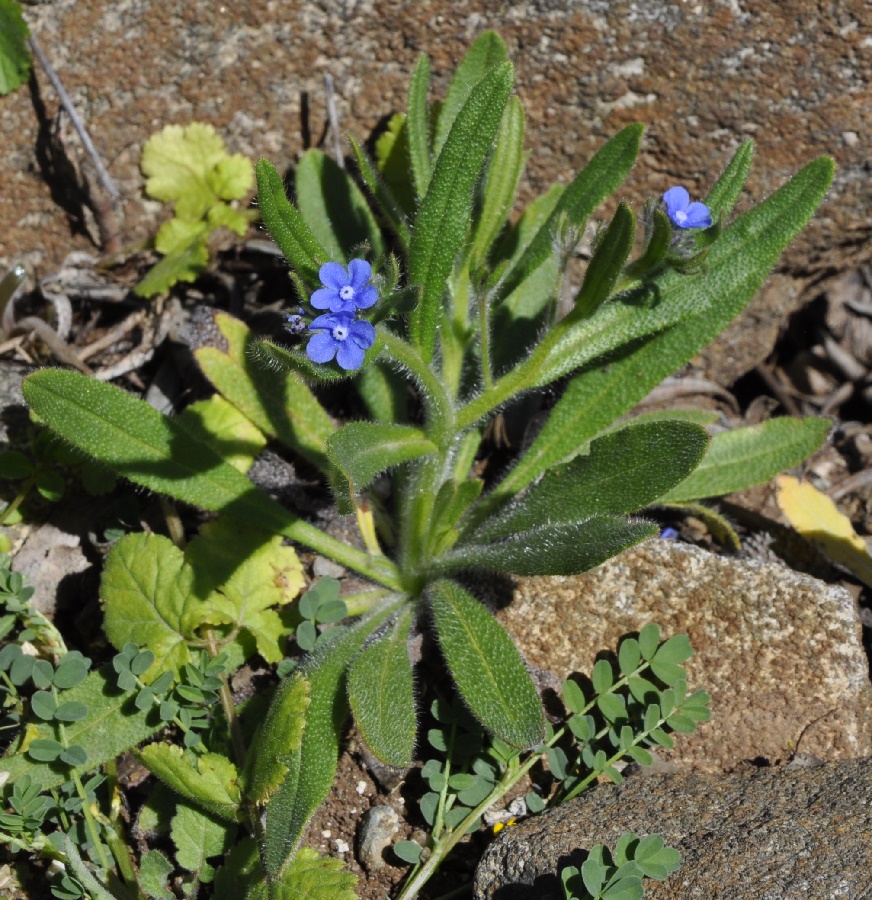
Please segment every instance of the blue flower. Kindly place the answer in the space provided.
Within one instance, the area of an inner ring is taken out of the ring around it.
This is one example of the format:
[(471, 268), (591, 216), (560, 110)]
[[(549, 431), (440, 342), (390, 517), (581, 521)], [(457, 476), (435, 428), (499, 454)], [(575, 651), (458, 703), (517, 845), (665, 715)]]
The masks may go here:
[(377, 289), (369, 283), (372, 272), (371, 266), (367, 261), (360, 259), (352, 259), (347, 269), (335, 262), (327, 262), (319, 269), (319, 277), (324, 287), (315, 291), (310, 300), (313, 307), (320, 310), (328, 310), (333, 313), (344, 312), (353, 313), (357, 310), (368, 308), (374, 305), (378, 298)]
[(335, 357), (340, 367), (346, 370), (357, 370), (362, 364), (366, 350), (372, 346), (376, 335), (375, 328), (367, 321), (355, 319), (353, 313), (342, 311), (322, 315), (313, 320), (309, 329), (318, 332), (309, 340), (306, 350), (308, 357), (315, 363), (327, 363)]
[(679, 228), (685, 229), (696, 228), (709, 228), (712, 224), (711, 212), (703, 202), (690, 202), (690, 196), (687, 190), (681, 186), (675, 186), (666, 191), (662, 198), (666, 206), (668, 216), (672, 223)]

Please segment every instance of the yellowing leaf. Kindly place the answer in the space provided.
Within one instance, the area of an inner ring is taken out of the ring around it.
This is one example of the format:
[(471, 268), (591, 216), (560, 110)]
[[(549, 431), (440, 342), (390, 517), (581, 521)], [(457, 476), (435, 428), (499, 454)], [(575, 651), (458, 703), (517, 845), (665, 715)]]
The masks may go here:
[(236, 767), (225, 756), (208, 752), (197, 757), (174, 744), (159, 742), (148, 745), (138, 752), (137, 756), (144, 765), (173, 790), (191, 802), (224, 820), (235, 821), (237, 817), (241, 798)]
[(800, 481), (792, 476), (781, 476), (776, 479), (778, 505), (794, 529), (807, 539), (815, 543), (831, 561), (846, 568), (867, 585), (872, 586), (872, 560), (862, 538), (856, 534), (848, 518), (839, 512), (832, 500), (809, 483)]
[(120, 651), (126, 642), (149, 647), (156, 655), (156, 661), (144, 679), (150, 682), (165, 670), (176, 669), (191, 659), (187, 641), (194, 637), (193, 627), (197, 624), (194, 609), (199, 603), (192, 593), (193, 574), (181, 551), (167, 538), (156, 534), (134, 533), (121, 538), (110, 551), (106, 561), (100, 587), (100, 596), (105, 612), (105, 631), (111, 643)]
[(253, 169), (250, 161), (240, 154), (228, 156), (223, 140), (211, 125), (195, 122), (186, 127), (171, 125), (149, 138), (143, 148), (141, 167), (147, 178), (146, 191), (152, 198), (176, 204), (176, 215), (184, 219), (195, 220), (203, 218), (211, 207), (226, 200), (240, 199), (253, 187)]
[(293, 548), (283, 546), (281, 537), (250, 529), (241, 534), (236, 524), (220, 519), (203, 527), (200, 534), (186, 549), (186, 556), (197, 574), (196, 588), (199, 596), (203, 597), (204, 622), (219, 625), (230, 625), (250, 634), (255, 639), (258, 651), (268, 662), (278, 662), (283, 655), (278, 641), (289, 632), (275, 609), (291, 602), (304, 587), (302, 566)]
[(215, 395), (209, 399), (197, 402), (188, 407), (177, 419), (192, 435), (211, 445), (230, 463), (241, 472), (246, 473), (257, 455), (266, 445), (266, 439), (258, 428), (232, 405), (219, 395)]

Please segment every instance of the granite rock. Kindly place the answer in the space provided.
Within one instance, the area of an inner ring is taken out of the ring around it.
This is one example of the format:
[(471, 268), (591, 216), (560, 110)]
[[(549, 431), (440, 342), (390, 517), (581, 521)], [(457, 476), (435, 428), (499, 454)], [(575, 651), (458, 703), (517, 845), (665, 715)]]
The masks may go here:
[(526, 578), (517, 581), (512, 602), (497, 613), (530, 665), (564, 678), (573, 671), (590, 673), (598, 652), (613, 650), (622, 636), (638, 631), (646, 622), (657, 622), (665, 636), (686, 632), (696, 653), (687, 664), (690, 689), (703, 688), (711, 694), (712, 719), (691, 736), (681, 736), (674, 750), (661, 752), (666, 762), (679, 769), (713, 773), (732, 771), (746, 759), (787, 760), (796, 751), (830, 760), (872, 755), (872, 692), (856, 603), (847, 591), (776, 564), (716, 556), (691, 545), (653, 539), (582, 575)]
[(474, 900), (539, 900), (546, 895), (561, 896), (557, 872), (567, 865), (579, 866), (587, 850), (599, 842), (611, 847), (624, 831), (642, 835), (658, 833), (682, 854), (682, 867), (664, 882), (646, 881), (646, 900), (827, 900), (869, 897), (872, 862), (872, 759), (859, 759), (804, 768), (790, 766), (728, 776), (686, 775), (628, 779), (620, 786), (600, 785), (576, 800), (504, 831), (486, 852), (476, 871)]

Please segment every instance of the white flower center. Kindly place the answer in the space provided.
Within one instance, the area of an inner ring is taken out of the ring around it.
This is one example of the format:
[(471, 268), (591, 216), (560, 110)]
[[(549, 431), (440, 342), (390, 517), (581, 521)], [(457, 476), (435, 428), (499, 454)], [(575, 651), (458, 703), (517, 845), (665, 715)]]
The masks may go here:
[(347, 285), (340, 288), (339, 292), (339, 296), (343, 301), (347, 301), (353, 299), (355, 292), (353, 286)]
[(674, 215), (676, 221), (679, 225), (684, 223), (688, 219), (687, 213), (681, 210), (677, 210)]
[(339, 341), (343, 341), (347, 339), (349, 331), (348, 327), (340, 325), (336, 325), (332, 330), (332, 335), (335, 340)]

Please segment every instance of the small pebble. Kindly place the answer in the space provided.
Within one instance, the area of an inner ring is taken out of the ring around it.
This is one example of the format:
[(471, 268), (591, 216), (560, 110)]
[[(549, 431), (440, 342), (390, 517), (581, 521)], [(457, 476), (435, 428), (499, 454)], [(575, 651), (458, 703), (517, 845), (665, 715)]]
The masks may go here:
[(386, 865), (383, 855), (384, 851), (391, 843), (399, 828), (399, 817), (395, 810), (388, 806), (380, 805), (370, 808), (361, 819), (358, 827), (357, 844), (357, 856), (360, 863), (370, 871), (379, 870)]

